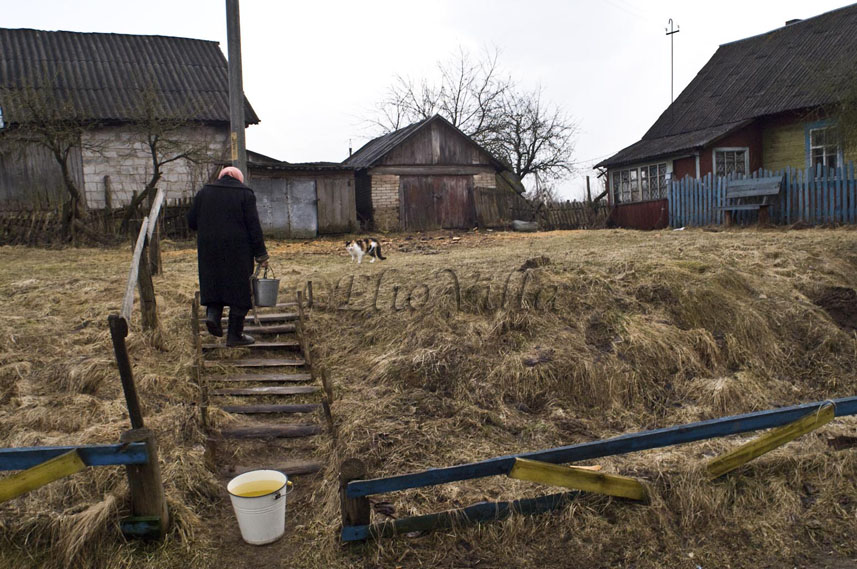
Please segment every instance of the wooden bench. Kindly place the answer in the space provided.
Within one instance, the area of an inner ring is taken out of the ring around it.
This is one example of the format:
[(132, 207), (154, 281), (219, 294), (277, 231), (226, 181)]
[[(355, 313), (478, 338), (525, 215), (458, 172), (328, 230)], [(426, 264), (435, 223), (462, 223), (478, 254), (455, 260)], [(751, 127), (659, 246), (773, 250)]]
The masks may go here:
[(782, 190), (784, 176), (772, 176), (770, 177), (752, 178), (740, 180), (731, 180), (727, 182), (725, 193), (725, 204), (722, 208), (724, 212), (724, 224), (728, 226), (732, 224), (732, 211), (749, 210), (759, 210), (759, 225), (765, 225), (769, 223), (768, 207), (774, 203)]

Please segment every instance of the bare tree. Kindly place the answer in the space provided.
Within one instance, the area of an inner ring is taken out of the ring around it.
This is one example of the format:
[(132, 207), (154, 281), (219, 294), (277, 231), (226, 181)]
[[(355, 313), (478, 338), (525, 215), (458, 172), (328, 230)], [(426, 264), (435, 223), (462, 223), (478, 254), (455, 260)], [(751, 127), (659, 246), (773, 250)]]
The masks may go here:
[(574, 138), (578, 130), (576, 124), (557, 106), (543, 103), (541, 88), (531, 92), (521, 92), (509, 91), (504, 95), (501, 115), (502, 127), (483, 144), (500, 159), (511, 165), (514, 172), (522, 180), (528, 176), (536, 174), (546, 179), (559, 179), (572, 173), (574, 169), (571, 160), (574, 149)]
[(151, 172), (143, 190), (134, 197), (126, 210), (121, 226), (121, 232), (127, 232), (130, 220), (139, 207), (147, 198), (150, 205), (155, 196), (156, 190), (167, 165), (180, 161), (196, 164), (210, 161), (211, 157), (208, 147), (204, 142), (191, 140), (188, 136), (188, 130), (195, 124), (188, 118), (196, 115), (190, 107), (175, 111), (163, 109), (154, 85), (140, 91), (131, 122), (131, 129), (142, 143), (151, 165)]
[(498, 52), (486, 53), (475, 62), (462, 47), (454, 57), (437, 64), (437, 76), (430, 80), (425, 78), (417, 81), (409, 77), (397, 75), (386, 96), (378, 105), (379, 115), (372, 122), (386, 133), (415, 122), (440, 114), (461, 130), (478, 141), (484, 140), (499, 127), (497, 121), (502, 105), (502, 97), (511, 85), (510, 79), (500, 76), (498, 68)]
[(63, 233), (73, 238), (74, 230), (78, 229), (92, 237), (97, 237), (82, 223), (87, 216), (86, 200), (73, 175), (71, 162), (73, 151), (82, 147), (85, 130), (94, 126), (93, 121), (83, 118), (71, 101), (61, 96), (54, 78), (47, 77), (38, 82), (28, 81), (17, 88), (0, 90), (0, 101), (3, 105), (6, 123), (0, 134), (7, 143), (24, 148), (29, 145), (38, 145), (47, 149), (56, 161), (60, 169), (67, 197), (63, 205)]
[(457, 54), (447, 61), (438, 63), (437, 77), (417, 81), (409, 77), (396, 76), (386, 95), (379, 103), (377, 117), (370, 122), (385, 132), (390, 132), (412, 123), (439, 114), (502, 160), (522, 179), (536, 173), (548, 178), (561, 178), (573, 171), (571, 160), (577, 126), (558, 106), (544, 103), (541, 88), (531, 92), (523, 91), (508, 77), (503, 74), (498, 63), (498, 51), (487, 53), (477, 60), (461, 47)]

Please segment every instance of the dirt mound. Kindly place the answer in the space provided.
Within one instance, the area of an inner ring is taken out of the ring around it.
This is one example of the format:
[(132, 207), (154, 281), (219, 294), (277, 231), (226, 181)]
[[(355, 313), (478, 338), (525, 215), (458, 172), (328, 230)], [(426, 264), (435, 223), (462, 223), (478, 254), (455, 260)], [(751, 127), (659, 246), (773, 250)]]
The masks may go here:
[(852, 331), (857, 329), (857, 292), (855, 289), (836, 286), (824, 287), (811, 296), (813, 302), (826, 311), (835, 322), (844, 329)]

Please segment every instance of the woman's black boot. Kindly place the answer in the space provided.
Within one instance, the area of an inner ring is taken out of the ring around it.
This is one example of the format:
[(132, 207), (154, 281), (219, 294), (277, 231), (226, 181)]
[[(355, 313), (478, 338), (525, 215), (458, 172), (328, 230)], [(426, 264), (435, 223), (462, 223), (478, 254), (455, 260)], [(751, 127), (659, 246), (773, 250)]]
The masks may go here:
[(247, 311), (238, 311), (231, 307), (228, 319), (228, 328), (226, 345), (231, 347), (249, 345), (255, 343), (255, 339), (251, 336), (243, 333), (245, 315)]
[(209, 333), (214, 336), (219, 337), (223, 337), (223, 331), (221, 322), (223, 309), (223, 306), (211, 305), (206, 306), (206, 316), (205, 321), (206, 327)]

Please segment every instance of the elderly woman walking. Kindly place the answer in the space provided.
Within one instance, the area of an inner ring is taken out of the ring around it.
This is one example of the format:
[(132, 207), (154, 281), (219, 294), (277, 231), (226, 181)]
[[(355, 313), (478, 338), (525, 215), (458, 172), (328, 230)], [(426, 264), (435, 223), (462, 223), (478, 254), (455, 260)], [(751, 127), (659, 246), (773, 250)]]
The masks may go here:
[(224, 306), (230, 306), (228, 319), (227, 346), (240, 346), (254, 343), (254, 339), (243, 332), (245, 317), (251, 306), (251, 292), (250, 281), (255, 261), (267, 267), (268, 257), (260, 224), (253, 191), (243, 183), (245, 177), (237, 167), (227, 167), (222, 169), (216, 181), (206, 185), (196, 194), (188, 218), (189, 227), (197, 232), (198, 267), (201, 296), (201, 304), (206, 306), (206, 327), (213, 336), (223, 337), (221, 321)]

